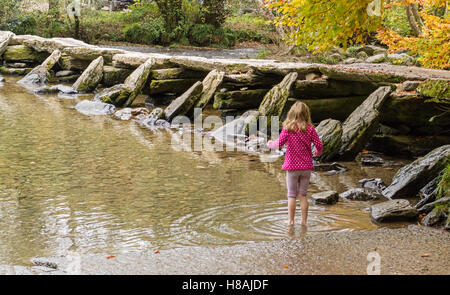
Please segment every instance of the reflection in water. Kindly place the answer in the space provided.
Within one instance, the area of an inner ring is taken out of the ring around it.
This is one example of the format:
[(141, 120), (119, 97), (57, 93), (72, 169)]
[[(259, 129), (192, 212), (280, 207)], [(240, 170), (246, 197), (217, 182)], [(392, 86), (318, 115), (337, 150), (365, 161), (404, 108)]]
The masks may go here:
[[(153, 133), (140, 127), (137, 123), (117, 121), (108, 116), (86, 117), (73, 110), (78, 100), (61, 99), (56, 96), (35, 96), (14, 83), (14, 79), (10, 78), (0, 90), (0, 263), (27, 264), (31, 257), (64, 254), (68, 251), (113, 253), (123, 251), (164, 249), (194, 245), (223, 245), (301, 236), (307, 232), (298, 225), (291, 229), (286, 225), (287, 207), (284, 173), (280, 170), (282, 159), (274, 163), (261, 163), (259, 156), (233, 152), (190, 152), (178, 151), (171, 146), (171, 132), (165, 131)], [(311, 206), (307, 235), (317, 232), (371, 229), (375, 227), (364, 210), (371, 203), (343, 201), (333, 206)], [(379, 176), (388, 182), (395, 171), (381, 168), (361, 169), (353, 163), (345, 163), (351, 171), (333, 177), (314, 172), (310, 193), (331, 189), (340, 191), (356, 186), (361, 178)]]

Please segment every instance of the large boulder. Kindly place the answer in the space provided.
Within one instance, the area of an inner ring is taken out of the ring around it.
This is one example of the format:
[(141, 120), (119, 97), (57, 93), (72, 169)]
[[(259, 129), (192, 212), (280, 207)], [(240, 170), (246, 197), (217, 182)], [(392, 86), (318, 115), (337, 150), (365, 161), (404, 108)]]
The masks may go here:
[(214, 105), (213, 105), (215, 109), (236, 109), (240, 110), (253, 109), (258, 107), (269, 90), (267, 89), (253, 89), (249, 90), (243, 90), (220, 92), (216, 93), (214, 99)]
[(89, 66), (77, 80), (72, 86), (76, 91), (81, 92), (91, 92), (96, 89), (96, 88), (101, 81), (103, 77), (103, 71), (104, 61), (102, 56), (101, 56), (91, 62)]
[(0, 61), (3, 54), (6, 50), (9, 43), (11, 39), (14, 35), (13, 33), (6, 31), (0, 31)]
[(383, 195), (390, 199), (403, 198), (410, 198), (415, 197), (420, 190), (422, 188), (439, 174), (444, 168), (450, 157), (450, 145), (445, 145), (432, 151), (423, 157), (400, 169), (394, 177), (391, 184), (387, 188), (383, 190)]
[(19, 83), (24, 84), (29, 84), (46, 83), (51, 75), (50, 71), (52, 70), (52, 69), (57, 63), (61, 56), (61, 52), (59, 50), (55, 50), (42, 64), (36, 67), (32, 70), (23, 78), (19, 81)]
[(391, 200), (374, 205), (370, 207), (370, 215), (372, 219), (376, 222), (386, 222), (405, 221), (409, 221), (416, 220), (418, 216), (418, 211), (410, 205), (409, 201), (404, 199), (397, 200)]
[(198, 81), (198, 82), (194, 84), (191, 88), (179, 97), (172, 102), (164, 111), (165, 117), (168, 121), (172, 120), (177, 116), (182, 116), (188, 114), (193, 108), (200, 98), (203, 90), (203, 86), (202, 82)]
[(342, 126), (340, 121), (330, 119), (322, 121), (316, 128), (316, 131), (320, 138), (323, 144), (323, 151), (322, 155), (318, 157), (318, 160), (323, 161), (329, 161), (337, 156), (341, 147)]
[(195, 108), (199, 108), (203, 109), (205, 106), (209, 104), (215, 93), (222, 84), (225, 73), (217, 70), (213, 70), (206, 76), (202, 83), (203, 84), (203, 88), (202, 93), (199, 99), (195, 105)]
[(340, 155), (345, 158), (354, 158), (363, 148), (367, 142), (377, 131), (379, 126), (381, 111), (391, 92), (391, 88), (387, 86), (381, 87), (369, 96), (347, 119), (343, 124), (342, 129), (343, 129), (342, 136), (342, 145), (340, 151)]
[(290, 95), (292, 88), (296, 81), (298, 77), (298, 72), (292, 72), (285, 76), (282, 82), (272, 88), (265, 96), (258, 110), (261, 116), (267, 116), (268, 129), (270, 129), (272, 117), (281, 117), (287, 101)]

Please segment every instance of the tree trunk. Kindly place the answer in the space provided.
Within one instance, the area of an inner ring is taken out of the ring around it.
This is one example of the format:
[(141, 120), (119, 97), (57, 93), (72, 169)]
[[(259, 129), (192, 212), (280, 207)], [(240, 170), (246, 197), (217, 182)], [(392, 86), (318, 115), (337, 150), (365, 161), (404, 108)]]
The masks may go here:
[(419, 24), (420, 28), (424, 28), (427, 29), (427, 28), (422, 19), (422, 18), (419, 13), (418, 10), (417, 6), (415, 4), (411, 4), (411, 9), (417, 23)]
[(413, 35), (415, 36), (419, 36), (421, 33), (421, 31), (419, 27), (412, 11), (412, 5), (410, 4), (406, 6), (406, 12), (408, 20), (408, 21), (413, 31)]

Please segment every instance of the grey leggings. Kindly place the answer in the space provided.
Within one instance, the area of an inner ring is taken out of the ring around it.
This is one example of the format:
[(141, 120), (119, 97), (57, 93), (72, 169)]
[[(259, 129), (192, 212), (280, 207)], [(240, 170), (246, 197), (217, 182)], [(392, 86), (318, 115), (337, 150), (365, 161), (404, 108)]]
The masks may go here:
[(309, 184), (312, 170), (296, 170), (294, 171), (286, 171), (286, 179), (288, 194), (288, 198), (296, 198), (298, 195), (305, 196), (307, 195), (307, 191)]

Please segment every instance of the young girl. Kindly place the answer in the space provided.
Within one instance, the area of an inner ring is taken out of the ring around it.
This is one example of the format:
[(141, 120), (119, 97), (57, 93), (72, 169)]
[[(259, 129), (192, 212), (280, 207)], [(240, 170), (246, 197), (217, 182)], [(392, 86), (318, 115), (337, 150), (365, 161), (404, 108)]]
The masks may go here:
[(284, 163), (281, 169), (286, 170), (286, 179), (288, 194), (289, 225), (294, 225), (294, 221), (296, 206), (296, 198), (299, 197), (302, 214), (302, 225), (307, 225), (308, 205), (308, 201), (306, 197), (312, 170), (314, 170), (311, 142), (316, 148), (315, 156), (321, 155), (323, 150), (323, 145), (312, 124), (309, 107), (298, 100), (291, 108), (283, 125), (282, 131), (278, 140), (267, 142), (270, 149), (280, 149), (286, 144), (287, 146)]

